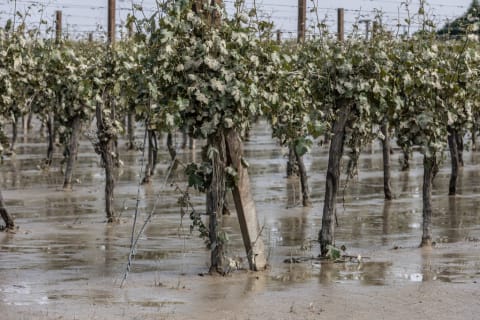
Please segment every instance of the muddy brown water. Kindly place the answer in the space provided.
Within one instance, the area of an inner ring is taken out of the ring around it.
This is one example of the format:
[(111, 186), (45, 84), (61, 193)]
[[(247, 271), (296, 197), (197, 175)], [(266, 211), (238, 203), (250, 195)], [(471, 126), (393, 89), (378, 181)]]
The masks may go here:
[[(480, 173), (480, 152), (467, 151), (465, 155), (465, 166), (461, 171), (457, 197), (448, 197), (449, 164), (447, 158), (435, 181), (433, 197), (435, 249), (417, 249), (421, 236), (421, 202), (422, 158), (415, 152), (408, 172), (399, 172), (400, 153), (396, 152), (392, 159), (395, 200), (388, 202), (383, 201), (383, 180), (381, 149), (375, 142), (361, 157), (358, 177), (341, 193), (338, 208), (337, 246), (345, 245), (350, 255), (363, 257), (362, 262), (330, 263), (313, 260), (288, 265), (284, 260), (293, 257), (317, 257), (319, 249), (316, 239), (321, 223), (328, 149), (317, 145), (306, 158), (313, 203), (312, 208), (301, 208), (298, 179), (285, 177), (286, 151), (273, 142), (267, 123), (262, 121), (254, 126), (250, 140), (245, 145), (254, 197), (268, 250), (270, 270), (258, 274), (239, 269), (226, 277), (201, 276), (208, 270), (208, 252), (196, 233), (190, 234), (188, 217), (181, 219), (177, 201), (179, 195), (171, 181), (184, 188), (186, 180), (179, 171), (167, 182), (169, 159), (165, 147), (160, 154), (160, 161), (153, 184), (139, 187), (142, 152), (121, 150), (125, 166), (119, 170), (116, 191), (116, 207), (122, 222), (116, 225), (106, 225), (103, 213), (103, 172), (88, 139), (81, 142), (73, 192), (62, 192), (63, 177), (60, 171), (61, 150), (57, 150), (54, 165), (47, 173), (38, 168), (47, 148), (37, 129), (19, 140), (16, 155), (5, 158), (0, 168), (0, 181), (9, 211), (14, 215), (19, 228), (16, 234), (0, 234), (0, 319), (210, 319), (213, 311), (218, 319), (276, 319), (335, 318), (349, 316), (353, 319), (409, 317), (408, 309), (416, 314), (424, 309), (410, 306), (426, 301), (436, 310), (435, 319), (477, 319), (480, 272), (480, 201), (478, 185)], [(124, 287), (120, 288), (127, 264), (137, 193), (139, 194), (138, 228), (151, 211), (155, 213), (140, 239), (133, 264)], [(224, 217), (223, 226), (229, 235), (228, 254), (232, 257), (245, 257), (237, 220), (230, 200), (232, 215)], [(180, 159), (185, 162), (200, 157), (197, 151), (179, 150)], [(451, 300), (450, 293), (458, 297), (458, 292), (464, 293), (467, 307), (457, 311), (458, 300)], [(204, 210), (204, 196), (193, 193), (192, 198), (198, 210)], [(377, 307), (367, 308), (375, 299)], [(139, 127), (138, 140), (143, 136)], [(180, 145), (180, 134), (175, 142)]]

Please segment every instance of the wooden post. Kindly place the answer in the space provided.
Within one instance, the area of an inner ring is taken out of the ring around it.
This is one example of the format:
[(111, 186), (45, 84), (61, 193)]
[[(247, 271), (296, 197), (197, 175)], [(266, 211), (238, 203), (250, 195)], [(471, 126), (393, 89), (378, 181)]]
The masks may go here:
[(233, 189), (233, 197), (239, 221), (245, 248), (247, 253), (247, 256), (251, 270), (259, 271), (265, 269), (267, 265), (265, 253), (265, 248), (262, 236), (262, 231), (259, 224), (254, 201), (251, 192), (250, 182), (247, 169), (242, 162), (243, 152), (241, 137), (235, 130), (228, 130), (226, 134), (226, 139), (227, 155), (229, 162), (237, 171), (238, 182)]
[(363, 19), (365, 20), (360, 20), (359, 23), (365, 23), (365, 38), (368, 42), (370, 29), (370, 24), (371, 20), (369, 19)]
[(90, 43), (93, 42), (93, 34), (91, 31), (88, 35), (88, 40)]
[(374, 21), (373, 24), (372, 33), (372, 37), (376, 37), (374, 36), (379, 32), (380, 28), (380, 26), (378, 22), (376, 21)]
[(56, 42), (59, 43), (61, 42), (62, 36), (62, 11), (58, 10), (56, 12)]
[(133, 26), (134, 27), (132, 22), (131, 22), (127, 24), (128, 33), (128, 37), (130, 40), (133, 36), (134, 32)]
[(337, 36), (338, 41), (343, 42), (344, 40), (344, 9), (342, 8), (338, 8), (337, 13), (338, 13)]
[(306, 19), (306, 0), (298, 0), (298, 29), (297, 40), (299, 43), (305, 41)]
[(277, 38), (277, 43), (280, 44), (281, 42), (282, 33), (281, 30), (277, 30), (276, 34)]
[(115, 0), (108, 0), (108, 36), (107, 34), (108, 44), (110, 44), (111, 45), (115, 43), (115, 11), (116, 11), (115, 7), (116, 3)]

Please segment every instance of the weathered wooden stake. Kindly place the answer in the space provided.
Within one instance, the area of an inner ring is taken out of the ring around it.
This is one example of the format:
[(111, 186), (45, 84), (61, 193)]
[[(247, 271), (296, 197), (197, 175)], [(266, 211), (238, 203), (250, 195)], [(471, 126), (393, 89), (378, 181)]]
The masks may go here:
[(359, 23), (364, 23), (365, 25), (365, 38), (368, 42), (369, 39), (370, 27), (371, 20), (369, 19), (362, 19), (364, 20), (360, 20)]
[(108, 32), (107, 36), (108, 44), (112, 45), (113, 44), (115, 43), (115, 21), (116, 1), (114, 0), (108, 0)]
[(306, 9), (307, 5), (306, 4), (306, 0), (298, 0), (298, 31), (297, 40), (299, 43), (305, 41), (306, 27)]
[(337, 13), (338, 18), (337, 25), (337, 37), (338, 41), (343, 42), (344, 40), (344, 9), (342, 8), (338, 8)]
[(229, 130), (226, 134), (226, 139), (227, 155), (229, 162), (237, 171), (238, 180), (236, 185), (233, 189), (233, 196), (239, 222), (250, 268), (252, 270), (258, 271), (266, 269), (267, 264), (265, 253), (265, 248), (262, 236), (262, 230), (260, 227), (253, 198), (247, 169), (242, 162), (243, 152), (242, 141), (240, 135), (234, 130)]
[(56, 12), (56, 42), (57, 44), (61, 42), (62, 38), (62, 11), (58, 10)]

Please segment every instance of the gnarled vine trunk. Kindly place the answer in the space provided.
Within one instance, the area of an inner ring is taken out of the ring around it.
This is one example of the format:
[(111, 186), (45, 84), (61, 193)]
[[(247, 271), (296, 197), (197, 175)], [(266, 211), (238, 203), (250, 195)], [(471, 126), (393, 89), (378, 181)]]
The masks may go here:
[(4, 222), (5, 222), (5, 226), (4, 229), (7, 230), (13, 230), (15, 227), (14, 221), (12, 217), (8, 212), (6, 208), (5, 204), (1, 190), (0, 191), (0, 215)]
[(303, 160), (303, 156), (300, 156), (297, 152), (294, 146), (291, 148), (295, 150), (294, 151), (295, 155), (299, 173), (301, 187), (302, 193), (302, 203), (304, 207), (306, 207), (311, 206), (310, 191), (309, 192), (308, 180), (307, 171)]
[(471, 131), (471, 136), (472, 150), (477, 150), (477, 133), (479, 128), (478, 123), (476, 117), (474, 117), (474, 119)]
[(53, 112), (49, 112), (46, 120), (46, 124), (48, 136), (48, 141), (47, 154), (45, 162), (46, 167), (52, 166), (51, 165), (53, 161), (53, 157), (55, 138), (54, 118), (54, 114)]
[(72, 190), (72, 185), (73, 174), (75, 163), (77, 158), (78, 150), (79, 138), (81, 130), (82, 124), (81, 119), (78, 115), (72, 119), (72, 131), (70, 136), (70, 140), (68, 148), (68, 154), (65, 171), (63, 189), (66, 190)]
[(14, 152), (18, 134), (18, 118), (19, 117), (15, 116), (12, 125), (12, 135), (10, 147), (10, 151)]
[(135, 118), (134, 111), (130, 110), (129, 109), (127, 116), (127, 126), (128, 150), (134, 150), (135, 148)]
[(225, 186), (226, 150), (225, 134), (223, 130), (219, 130), (208, 138), (208, 147), (216, 149), (210, 155), (210, 159), (204, 159), (211, 162), (212, 168), (212, 176), (210, 184), (207, 189), (206, 196), (206, 208), (209, 219), (209, 238), (211, 253), (211, 259), (210, 272), (218, 272), (223, 274), (225, 270), (224, 247), (224, 240), (221, 236), (220, 223), (224, 205)]
[(451, 160), (451, 170), (452, 168), (449, 184), (449, 195), (456, 195), (456, 190), (458, 174), (459, 164), (459, 155), (457, 143), (457, 132), (455, 129), (448, 127), (448, 141), (449, 149)]
[(27, 121), (27, 130), (33, 129), (32, 128), (32, 122), (33, 116), (33, 112), (29, 112), (28, 114)]
[(337, 101), (337, 105), (339, 110), (332, 129), (333, 133), (330, 144), (328, 165), (326, 179), (326, 186), (322, 222), (322, 226), (319, 234), (319, 238), (321, 253), (322, 257), (326, 255), (328, 251), (328, 246), (334, 244), (334, 234), (335, 228), (334, 217), (336, 213), (336, 199), (340, 182), (340, 166), (343, 153), (345, 138), (345, 130), (352, 107), (351, 102), (347, 100), (342, 99)]
[(114, 192), (115, 182), (114, 171), (116, 154), (115, 151), (115, 138), (111, 127), (114, 122), (114, 112), (111, 113), (111, 119), (105, 119), (103, 113), (101, 105), (97, 103), (96, 111), (98, 144), (95, 151), (100, 154), (105, 171), (105, 210), (108, 223), (116, 222), (116, 218), (113, 201), (114, 201)]
[(409, 162), (410, 158), (410, 151), (404, 150), (403, 151), (403, 159), (401, 161), (401, 171), (405, 171), (409, 170), (410, 166)]
[(463, 135), (457, 130), (456, 129), (455, 134), (456, 141), (458, 153), (458, 161), (459, 167), (463, 167), (464, 165), (463, 154), (464, 148)]
[(147, 183), (151, 182), (151, 178), (154, 174), (155, 169), (156, 167), (158, 155), (158, 144), (155, 131), (153, 130), (148, 130), (147, 135), (148, 147), (148, 151), (147, 155), (148, 159), (147, 164), (145, 171), (145, 176), (143, 180), (143, 183)]
[(386, 200), (390, 200), (393, 198), (392, 194), (391, 185), (391, 181), (390, 158), (390, 153), (391, 149), (390, 142), (390, 138), (388, 125), (384, 119), (384, 123), (381, 128), (382, 133), (384, 137), (382, 141), (383, 162), (384, 180), (384, 194)]
[(431, 197), (433, 180), (437, 171), (437, 162), (435, 157), (427, 157), (425, 154), (424, 159), (424, 167), (423, 190), (423, 229), (421, 247), (430, 246), (432, 245), (432, 199)]
[(172, 162), (171, 166), (171, 170), (174, 171), (175, 171), (178, 165), (176, 148), (175, 147), (173, 140), (173, 136), (172, 132), (169, 132), (167, 136), (167, 148)]
[(286, 173), (287, 177), (289, 177), (294, 176), (298, 174), (298, 165), (296, 159), (296, 155), (294, 150), (294, 146), (290, 145), (289, 146), (289, 150), (287, 164), (286, 169)]

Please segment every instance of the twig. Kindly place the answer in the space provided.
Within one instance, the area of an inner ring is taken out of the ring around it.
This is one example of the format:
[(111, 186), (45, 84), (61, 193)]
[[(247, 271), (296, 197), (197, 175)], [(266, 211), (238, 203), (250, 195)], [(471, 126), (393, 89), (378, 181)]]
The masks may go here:
[[(134, 218), (131, 235), (130, 250), (126, 270), (120, 286), (122, 288), (131, 269), (132, 261), (134, 257), (135, 253), (134, 238), (137, 219), (140, 200), (140, 196), (141, 180), (140, 181), (137, 190), (136, 203), (135, 207)], [(145, 129), (143, 147), (141, 163), (140, 172), (140, 179), (142, 179), (144, 166), (145, 162), (145, 148), (147, 136), (147, 126), (146, 124)]]
[[(136, 237), (132, 244), (128, 263), (126, 273), (125, 271), (124, 277), (120, 286), (120, 288), (122, 288), (125, 282), (129, 272), (131, 268), (132, 261), (134, 257), (134, 253), (139, 240), (149, 222), (150, 222), (156, 210), (160, 197), (161, 196), (157, 195), (155, 202), (151, 211), (145, 220)], [(172, 171), (173, 166), (170, 166), (164, 181), (162, 188), (166, 188), (165, 187)], [(173, 160), (172, 158), (172, 165), (176, 160), (176, 156)]]

